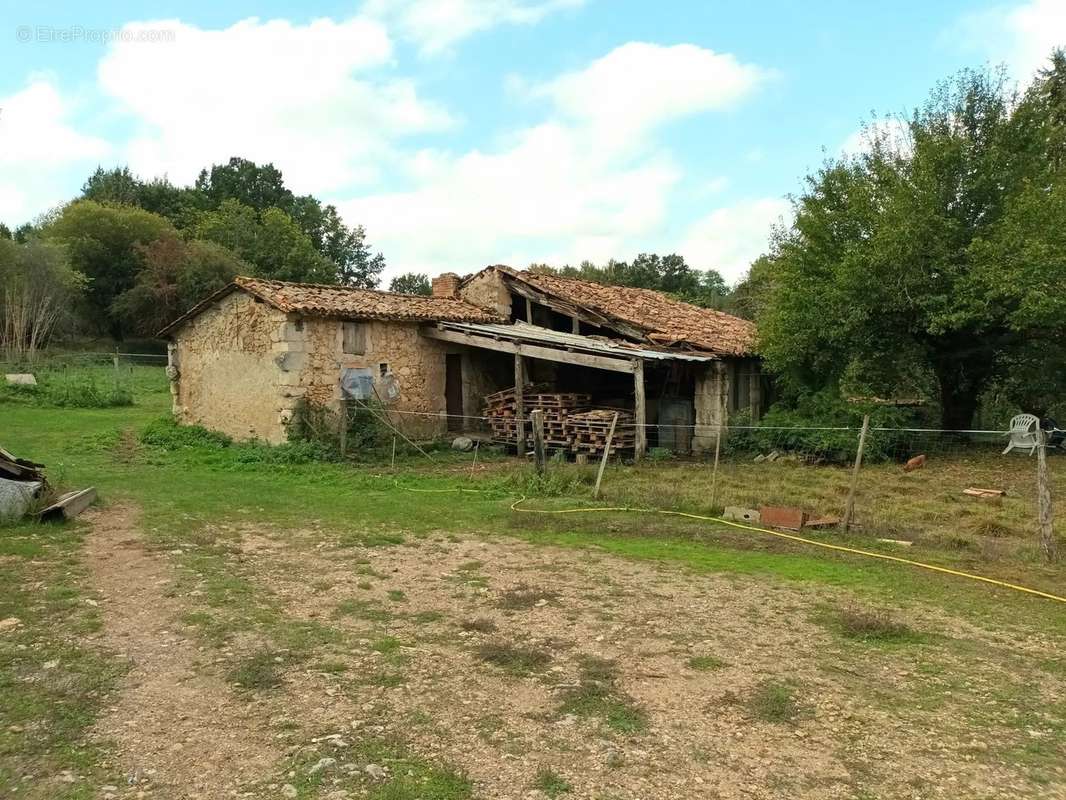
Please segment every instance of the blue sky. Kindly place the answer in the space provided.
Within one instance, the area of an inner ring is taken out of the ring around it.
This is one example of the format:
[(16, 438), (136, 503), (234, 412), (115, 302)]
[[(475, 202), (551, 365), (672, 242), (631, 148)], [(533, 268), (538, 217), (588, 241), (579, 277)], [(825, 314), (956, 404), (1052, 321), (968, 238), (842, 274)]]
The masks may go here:
[(0, 3), (0, 133), (0, 220), (16, 225), (73, 196), (94, 166), (126, 164), (143, 176), (166, 174), (176, 183), (190, 182), (200, 167), (238, 155), (278, 165), (293, 188), (335, 202), (348, 222), (365, 224), (371, 243), (386, 254), (390, 273), (470, 271), (488, 263), (572, 262), (632, 257), (641, 251), (680, 252), (697, 268), (717, 268), (732, 282), (764, 248), (771, 225), (789, 219), (788, 197), (826, 156), (861, 147), (858, 132), (871, 113), (906, 111), (922, 101), (933, 84), (962, 67), (1004, 62), (1023, 84), (1055, 45), (1066, 45), (1066, 0), (1007, 2), (718, 2), (691, 0), (378, 0), (308, 3), (270, 2), (93, 3)]

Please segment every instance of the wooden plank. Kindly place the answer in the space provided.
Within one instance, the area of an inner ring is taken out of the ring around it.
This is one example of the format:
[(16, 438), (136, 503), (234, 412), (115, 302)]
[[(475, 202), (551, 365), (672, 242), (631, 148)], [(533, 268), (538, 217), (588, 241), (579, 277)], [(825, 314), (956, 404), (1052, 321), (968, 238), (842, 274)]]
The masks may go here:
[(41, 519), (48, 521), (63, 519), (73, 519), (86, 510), (95, 500), (97, 496), (97, 491), (93, 486), (86, 489), (62, 495), (57, 501), (42, 511), (40, 515)]
[(635, 460), (640, 460), (645, 453), (647, 447), (646, 406), (644, 375), (644, 363), (641, 359), (634, 362), (634, 397), (635, 451), (634, 456)]
[(611, 427), (598, 471), (594, 492), (594, 498), (598, 498), (600, 493), (601, 484), (607, 461), (609, 457), (614, 433), (614, 428), (618, 418), (616, 413), (611, 423)]
[(612, 371), (630, 373), (634, 371), (634, 362), (625, 358), (616, 358), (580, 353), (568, 352), (524, 343), (520, 345), (510, 341), (491, 339), (487, 337), (431, 327), (423, 327), (420, 332), (428, 338), (513, 354), (521, 352), (528, 357)]

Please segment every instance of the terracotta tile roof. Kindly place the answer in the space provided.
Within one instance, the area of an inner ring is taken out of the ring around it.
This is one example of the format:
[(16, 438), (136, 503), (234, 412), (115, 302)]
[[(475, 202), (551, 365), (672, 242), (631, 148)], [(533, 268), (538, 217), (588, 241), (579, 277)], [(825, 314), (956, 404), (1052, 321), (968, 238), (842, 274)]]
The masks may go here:
[(160, 332), (161, 337), (169, 334), (217, 300), (235, 290), (244, 290), (283, 312), (341, 319), (361, 319), (407, 321), (436, 321), (489, 323), (503, 321), (495, 314), (459, 299), (393, 293), (335, 285), (305, 284), (239, 276), (233, 282), (199, 303)]
[(545, 293), (644, 330), (649, 341), (664, 346), (686, 345), (690, 348), (719, 355), (751, 355), (755, 353), (755, 323), (718, 311), (699, 307), (680, 301), (655, 290), (606, 285), (573, 278), (497, 267)]

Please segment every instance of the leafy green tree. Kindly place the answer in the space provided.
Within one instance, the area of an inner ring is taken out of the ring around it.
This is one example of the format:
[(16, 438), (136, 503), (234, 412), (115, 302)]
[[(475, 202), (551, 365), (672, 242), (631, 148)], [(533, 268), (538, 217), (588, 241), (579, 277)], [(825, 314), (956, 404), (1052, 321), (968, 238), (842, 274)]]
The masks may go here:
[(134, 245), (149, 243), (175, 231), (166, 219), (137, 207), (102, 204), (91, 200), (77, 200), (64, 207), (55, 218), (42, 226), (41, 237), (63, 246), (68, 254), (71, 268), (89, 280), (86, 296), (90, 319), (98, 328), (108, 331), (118, 340), (124, 336), (122, 321), (112, 313), (112, 305), (117, 297), (132, 287), (141, 264)]
[(0, 239), (12, 240), (13, 236), (11, 231), (9, 227), (4, 223), (0, 223)]
[(427, 274), (420, 273), (406, 273), (395, 277), (391, 281), (389, 287), (389, 291), (397, 293), (428, 296), (432, 294), (432, 289), (430, 280)]
[(375, 288), (379, 285), (380, 274), (386, 266), (384, 256), (380, 253), (374, 254), (366, 241), (366, 234), (364, 226), (346, 227), (333, 204), (324, 206), (315, 198), (310, 196), (296, 197), (293, 206), (293, 219), (308, 236), (318, 251), (337, 266), (337, 280), (343, 284), (363, 288)]
[[(1048, 109), (1038, 105), (1050, 79), (1046, 73), (1025, 98), (1018, 98), (1002, 72), (965, 71), (935, 88), (928, 101), (905, 122), (905, 142), (893, 141), (883, 125), (869, 127), (867, 153), (830, 162), (808, 179), (807, 191), (797, 200), (794, 226), (779, 237), (769, 257), (767, 291), (759, 314), (760, 350), (788, 387), (797, 392), (839, 386), (882, 394), (909, 393), (917, 386), (931, 386), (939, 400), (942, 426), (951, 429), (970, 428), (982, 393), (1009, 370), (1022, 342), (1050, 341), (1047, 314), (1038, 314), (1032, 288), (1046, 284), (1048, 236), (1038, 251), (1024, 246), (1035, 232), (1019, 215), (1039, 212), (1040, 224), (1066, 229), (1062, 208), (1046, 201), (1051, 187), (1063, 181), (1047, 137)], [(1015, 254), (1013, 271), (999, 268), (1009, 249)]]
[(109, 204), (132, 205), (165, 217), (178, 229), (185, 229), (194, 224), (199, 213), (207, 208), (207, 199), (202, 192), (192, 188), (175, 186), (165, 177), (145, 181), (132, 174), (128, 167), (118, 167), (108, 170), (100, 167), (88, 178), (82, 189), (82, 198)]
[(277, 208), (269, 208), (261, 212), (234, 199), (226, 199), (217, 210), (204, 213), (195, 229), (196, 237), (222, 245), (253, 266), (255, 274), (267, 278), (300, 282), (335, 283), (337, 278), (337, 267), (316, 250), (312, 242), (287, 213)]
[(211, 208), (219, 208), (224, 201), (233, 200), (261, 212), (273, 207), (292, 212), (294, 196), (284, 184), (282, 173), (272, 164), (258, 165), (254, 162), (240, 157), (232, 157), (225, 165), (214, 165), (209, 169), (202, 170), (195, 183), (195, 188), (204, 194)]
[(651, 289), (674, 295), (684, 301), (705, 307), (720, 308), (729, 294), (729, 290), (720, 274), (714, 269), (703, 271), (694, 269), (687, 264), (682, 256), (675, 254), (664, 256), (644, 253), (637, 256), (632, 263), (612, 259), (602, 266), (598, 266), (588, 261), (582, 262), (577, 268), (568, 265), (558, 269), (545, 265), (531, 265), (531, 270), (562, 275), (605, 284)]
[(168, 232), (151, 243), (134, 245), (141, 262), (141, 267), (131, 288), (116, 298), (112, 310), (128, 329), (140, 335), (154, 336), (167, 324), (192, 307), (195, 303), (226, 285), (238, 274), (252, 272), (253, 268), (224, 247), (213, 242), (199, 241), (186, 242), (174, 233)]

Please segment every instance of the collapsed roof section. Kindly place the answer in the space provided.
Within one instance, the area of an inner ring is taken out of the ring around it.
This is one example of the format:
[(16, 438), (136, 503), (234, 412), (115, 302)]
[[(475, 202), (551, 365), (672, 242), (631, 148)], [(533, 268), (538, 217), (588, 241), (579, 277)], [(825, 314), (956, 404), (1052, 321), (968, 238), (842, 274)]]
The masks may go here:
[(498, 271), (520, 295), (531, 289), (536, 294), (554, 298), (591, 314), (605, 325), (622, 333), (656, 345), (694, 350), (721, 356), (743, 357), (755, 354), (755, 327), (752, 322), (718, 311), (691, 305), (654, 290), (607, 285), (574, 278), (529, 271), (518, 271), (502, 265), (494, 265), (464, 279), (464, 284), (489, 271)]

